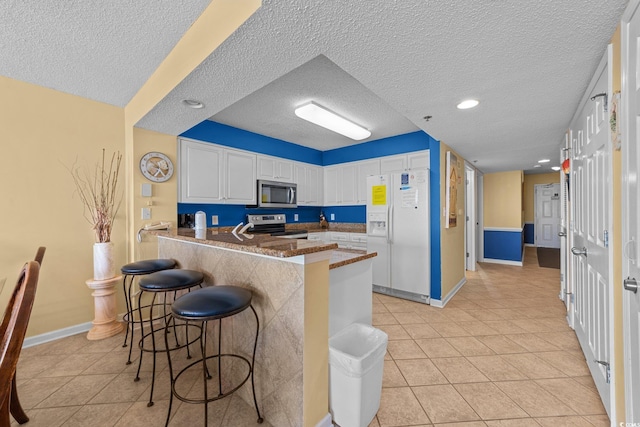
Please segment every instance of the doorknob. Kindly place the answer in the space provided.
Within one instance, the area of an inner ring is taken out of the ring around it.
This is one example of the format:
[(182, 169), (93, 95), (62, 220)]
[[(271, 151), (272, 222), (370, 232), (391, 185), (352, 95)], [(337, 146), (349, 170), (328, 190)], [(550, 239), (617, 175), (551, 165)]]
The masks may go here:
[(581, 249), (576, 247), (572, 247), (571, 250), (572, 254), (577, 255), (584, 255), (586, 258), (587, 254), (587, 249), (586, 247), (582, 247)]
[(637, 293), (638, 289), (638, 285), (636, 280), (634, 279), (636, 278), (628, 278), (624, 280), (624, 289), (630, 291), (634, 293)]
[(558, 232), (557, 235), (560, 237), (565, 237), (566, 235), (566, 233), (561, 231), (562, 232)]

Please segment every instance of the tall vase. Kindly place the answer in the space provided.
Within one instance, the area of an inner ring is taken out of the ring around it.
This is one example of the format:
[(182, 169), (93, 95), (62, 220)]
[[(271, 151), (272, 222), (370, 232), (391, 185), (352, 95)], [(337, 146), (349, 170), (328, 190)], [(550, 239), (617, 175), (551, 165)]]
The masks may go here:
[(94, 280), (103, 280), (110, 279), (116, 276), (115, 263), (113, 252), (114, 246), (112, 242), (107, 242), (105, 243), (95, 243), (93, 247)]

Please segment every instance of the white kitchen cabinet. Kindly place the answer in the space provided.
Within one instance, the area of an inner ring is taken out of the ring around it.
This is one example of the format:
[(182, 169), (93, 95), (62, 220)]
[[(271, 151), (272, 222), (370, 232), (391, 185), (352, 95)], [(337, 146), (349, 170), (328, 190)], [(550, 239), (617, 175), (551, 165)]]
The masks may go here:
[(261, 155), (257, 157), (257, 179), (272, 180), (287, 182), (295, 182), (294, 167), (294, 162), (284, 159)]
[(357, 186), (356, 175), (357, 171), (354, 163), (347, 163), (326, 167), (324, 170), (324, 206), (341, 205), (355, 205), (357, 202)]
[(380, 158), (380, 166), (381, 174), (386, 174), (392, 172), (396, 172), (405, 170), (407, 166), (407, 159), (406, 155), (398, 155), (394, 156), (388, 156)]
[(214, 144), (183, 139), (180, 139), (179, 176), (179, 201), (183, 203), (242, 204), (256, 204), (256, 155), (248, 152), (224, 148)]
[(355, 249), (366, 250), (367, 248), (367, 237), (366, 233), (349, 233), (349, 244), (351, 249)]
[(307, 240), (314, 241), (329, 241), (324, 239), (326, 239), (327, 232), (310, 232), (312, 233), (308, 233), (308, 235)]
[(257, 188), (256, 183), (256, 156), (248, 152), (228, 149), (224, 149), (225, 194), (224, 197), (226, 204), (255, 204), (257, 200), (256, 195)]
[(407, 154), (407, 168), (410, 170), (415, 169), (426, 168), (430, 168), (430, 151), (426, 150), (427, 151), (423, 151), (415, 152)]
[(322, 206), (322, 201), (320, 197), (322, 193), (322, 167), (309, 164), (299, 163), (294, 163), (294, 175), (297, 186), (298, 193), (297, 200), (298, 205), (307, 206)]
[(211, 144), (180, 139), (179, 142), (180, 146), (179, 155), (179, 201), (183, 203), (223, 203), (223, 187), (222, 183), (223, 151), (221, 147)]
[(367, 191), (366, 180), (368, 176), (376, 175), (380, 174), (380, 159), (375, 159), (373, 160), (368, 160), (364, 161), (356, 162), (357, 168), (357, 197), (356, 204), (361, 205), (365, 205), (367, 201)]

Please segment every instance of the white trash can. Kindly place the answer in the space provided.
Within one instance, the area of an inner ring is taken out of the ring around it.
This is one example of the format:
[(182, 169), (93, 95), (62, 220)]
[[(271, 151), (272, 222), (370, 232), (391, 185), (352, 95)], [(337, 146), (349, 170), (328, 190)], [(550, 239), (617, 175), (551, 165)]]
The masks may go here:
[(381, 393), (384, 361), (388, 338), (386, 333), (376, 328), (364, 324), (354, 323), (343, 329), (329, 339), (329, 395), (330, 409), (335, 423), (342, 427), (367, 427), (379, 409)]

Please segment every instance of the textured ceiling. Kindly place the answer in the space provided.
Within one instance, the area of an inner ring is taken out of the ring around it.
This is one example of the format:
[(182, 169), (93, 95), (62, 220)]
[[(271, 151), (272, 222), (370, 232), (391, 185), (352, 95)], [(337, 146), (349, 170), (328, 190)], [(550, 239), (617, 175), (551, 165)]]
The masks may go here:
[[(338, 106), (341, 114), (364, 123), (377, 138), (395, 127), (406, 129), (413, 125), (450, 146), (483, 171), (530, 170), (538, 158), (547, 157), (557, 162), (562, 137), (619, 21), (627, 0), (501, 0), (448, 1), (422, 0), (348, 2), (333, 0), (263, 0), (263, 6), (148, 114), (137, 126), (176, 135), (216, 114), (234, 126), (308, 146), (316, 139), (335, 146), (346, 144), (344, 137), (330, 135), (321, 129), (302, 130), (302, 125), (290, 126), (290, 105), (301, 103), (312, 94)], [(43, 2), (7, 0), (0, 2), (0, 74), (117, 105), (126, 104), (209, 1), (140, 0), (135, 2)], [(460, 100), (473, 96), (482, 103), (473, 110), (459, 111), (454, 107)], [(180, 104), (186, 98), (199, 99), (206, 104), (202, 110), (191, 110)], [(397, 124), (367, 115), (394, 109)], [(323, 78), (339, 73), (338, 81), (350, 83), (342, 90)], [(301, 85), (296, 73), (310, 75), (308, 85)], [(288, 80), (299, 86), (277, 91)], [(263, 94), (273, 94), (266, 108)], [(272, 117), (255, 114), (263, 109)], [(422, 119), (425, 115), (434, 116), (428, 123)]]
[(119, 0), (97, 1), (61, 0), (52, 1), (16, 0), (1, 0), (0, 5), (0, 75), (122, 107), (133, 97), (211, 0)]

